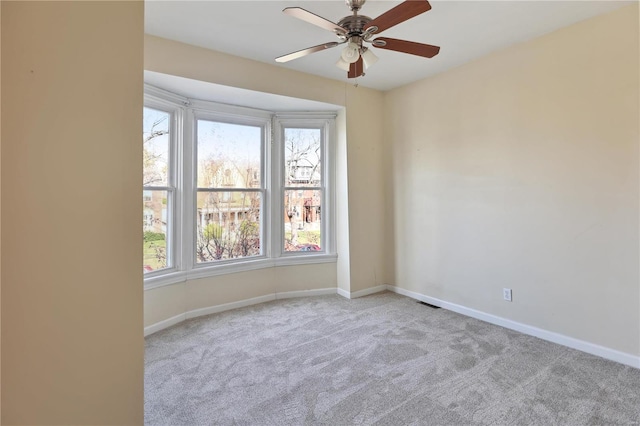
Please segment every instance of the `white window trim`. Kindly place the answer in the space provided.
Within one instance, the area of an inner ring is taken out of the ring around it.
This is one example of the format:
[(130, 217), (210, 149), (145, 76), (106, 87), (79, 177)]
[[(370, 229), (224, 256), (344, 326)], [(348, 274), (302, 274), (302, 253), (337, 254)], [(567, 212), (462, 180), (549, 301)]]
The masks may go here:
[[(182, 193), (181, 189), (183, 133), (184, 108), (176, 103), (157, 96), (151, 93), (145, 93), (143, 106), (169, 113), (172, 120), (169, 127), (169, 171), (167, 188), (172, 188), (168, 203), (167, 213), (166, 254), (170, 267), (151, 272), (145, 274), (145, 280), (176, 273), (182, 270), (184, 264), (178, 242), (182, 237), (182, 228), (176, 224), (180, 224), (183, 216), (182, 207)], [(154, 190), (159, 187), (146, 186), (142, 189)]]
[[(174, 187), (171, 248), (173, 267), (144, 274), (144, 290), (151, 289), (195, 279), (267, 268), (308, 264), (335, 263), (337, 259), (335, 240), (335, 118), (336, 112), (292, 113), (278, 113), (262, 110), (198, 100), (194, 100), (145, 84), (145, 106), (173, 113), (174, 118), (171, 145)], [(262, 255), (200, 264), (195, 263), (195, 220), (197, 185), (197, 161), (195, 153), (195, 126), (198, 119), (239, 123), (264, 126), (264, 134), (262, 162), (264, 195), (261, 227)], [(323, 147), (322, 170), (324, 182), (323, 189), (323, 213), (322, 220), (323, 252), (284, 252), (284, 210), (272, 204), (284, 204), (283, 174), (281, 164), (284, 157), (282, 144), (283, 126), (302, 127), (307, 125), (323, 129)]]
[(321, 151), (322, 171), (321, 169), (322, 183), (319, 189), (323, 192), (322, 207), (323, 212), (321, 225), (322, 247), (322, 252), (314, 253), (284, 252), (284, 208), (277, 209), (273, 224), (274, 234), (278, 236), (272, 240), (272, 251), (277, 254), (273, 257), (286, 258), (309, 257), (335, 253), (335, 228), (334, 224), (335, 212), (335, 192), (334, 188), (335, 158), (333, 143), (335, 139), (335, 113), (289, 113), (285, 114), (274, 114), (274, 147), (273, 152), (277, 153), (277, 158), (272, 163), (277, 172), (272, 174), (273, 181), (272, 186), (277, 193), (273, 197), (279, 201), (280, 205), (284, 207), (284, 192), (285, 192), (283, 171), (284, 151), (284, 128), (319, 128), (322, 132)]
[(216, 273), (218, 269), (234, 271), (235, 264), (262, 260), (270, 258), (269, 243), (271, 237), (270, 233), (271, 189), (268, 177), (270, 173), (269, 162), (270, 150), (267, 145), (269, 141), (271, 132), (271, 115), (262, 111), (238, 107), (232, 107), (198, 100), (192, 111), (192, 130), (195, 132), (198, 119), (260, 127), (262, 131), (261, 152), (261, 186), (260, 191), (263, 198), (261, 212), (261, 255), (244, 258), (223, 260), (198, 264), (195, 260), (195, 245), (196, 225), (194, 221), (196, 215), (197, 179), (197, 167), (196, 142), (195, 137), (190, 137), (188, 143), (192, 144), (190, 152), (193, 163), (188, 178), (193, 186), (188, 191), (185, 187), (187, 201), (187, 216), (185, 234), (189, 232), (191, 239), (189, 247), (190, 257), (187, 270), (198, 277), (208, 276)]

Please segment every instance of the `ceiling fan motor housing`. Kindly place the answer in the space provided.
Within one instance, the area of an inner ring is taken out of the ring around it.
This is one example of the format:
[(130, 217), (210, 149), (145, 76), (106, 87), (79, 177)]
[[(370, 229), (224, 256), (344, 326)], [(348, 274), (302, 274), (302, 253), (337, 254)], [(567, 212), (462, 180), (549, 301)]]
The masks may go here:
[(363, 33), (363, 28), (373, 19), (369, 17), (362, 15), (351, 15), (353, 16), (348, 16), (342, 19), (338, 22), (338, 26), (339, 26), (345, 30), (349, 36), (361, 36)]

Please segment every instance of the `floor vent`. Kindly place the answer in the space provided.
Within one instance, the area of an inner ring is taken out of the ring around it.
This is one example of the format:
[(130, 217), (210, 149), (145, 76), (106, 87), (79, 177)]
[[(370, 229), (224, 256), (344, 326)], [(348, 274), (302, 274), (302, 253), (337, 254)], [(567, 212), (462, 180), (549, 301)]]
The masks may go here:
[(440, 307), (438, 306), (433, 305), (422, 301), (418, 301), (418, 303), (429, 307), (435, 309), (440, 309)]

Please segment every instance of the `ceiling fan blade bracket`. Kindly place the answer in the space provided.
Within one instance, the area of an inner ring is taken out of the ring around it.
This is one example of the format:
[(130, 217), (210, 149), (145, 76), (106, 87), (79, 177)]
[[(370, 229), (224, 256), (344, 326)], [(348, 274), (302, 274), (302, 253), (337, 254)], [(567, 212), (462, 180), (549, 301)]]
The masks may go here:
[(376, 26), (370, 26), (363, 32), (362, 36), (363, 40), (368, 42), (378, 30), (378, 27)]

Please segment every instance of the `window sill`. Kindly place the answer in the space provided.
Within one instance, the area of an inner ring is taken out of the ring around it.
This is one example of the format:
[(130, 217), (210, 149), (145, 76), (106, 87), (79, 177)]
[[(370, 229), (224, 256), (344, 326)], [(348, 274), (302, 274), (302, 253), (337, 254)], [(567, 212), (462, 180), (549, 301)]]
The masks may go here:
[(337, 254), (306, 254), (302, 256), (298, 255), (290, 255), (277, 258), (263, 258), (227, 264), (210, 266), (210, 265), (197, 267), (188, 271), (176, 271), (150, 277), (144, 279), (144, 291), (183, 282), (193, 279), (198, 279), (222, 275), (230, 274), (275, 267), (329, 263), (336, 263), (338, 256)]
[(150, 277), (144, 277), (144, 290), (150, 290), (156, 288), (178, 283), (183, 282), (187, 280), (187, 275), (186, 271), (174, 271), (161, 274)]

